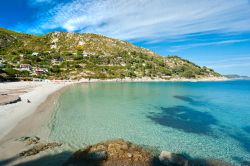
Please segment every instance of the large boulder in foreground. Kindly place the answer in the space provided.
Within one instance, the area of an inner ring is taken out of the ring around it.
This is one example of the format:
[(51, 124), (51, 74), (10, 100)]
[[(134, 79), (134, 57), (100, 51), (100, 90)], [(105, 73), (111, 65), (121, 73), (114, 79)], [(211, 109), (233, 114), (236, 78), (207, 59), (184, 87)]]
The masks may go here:
[(68, 161), (65, 165), (87, 165), (85, 166), (91, 165), (116, 166), (116, 165), (131, 166), (136, 165), (151, 166), (154, 161), (155, 157), (148, 151), (139, 146), (123, 140), (122, 139), (118, 139), (116, 140), (112, 140), (96, 144), (97, 145), (92, 145), (80, 150), (76, 151)]
[(165, 151), (163, 151), (159, 154), (155, 154), (151, 151), (129, 142), (121, 139), (111, 140), (86, 147), (75, 152), (65, 164), (67, 166), (230, 166), (230, 165), (221, 161), (214, 160), (192, 159), (188, 158), (183, 155)]

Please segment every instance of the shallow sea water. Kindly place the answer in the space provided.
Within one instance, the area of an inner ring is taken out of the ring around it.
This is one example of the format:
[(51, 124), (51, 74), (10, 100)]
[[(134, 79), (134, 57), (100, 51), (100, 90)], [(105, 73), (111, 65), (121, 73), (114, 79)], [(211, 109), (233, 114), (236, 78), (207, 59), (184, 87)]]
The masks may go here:
[(250, 161), (250, 81), (227, 81), (223, 82), (167, 82), (135, 83), (87, 83), (73, 86), (65, 91), (60, 97), (49, 124), (51, 131), (49, 139), (66, 143), (75, 149), (109, 139), (122, 138), (135, 143), (143, 145), (147, 145), (155, 149), (187, 154), (194, 158), (222, 159), (235, 165), (239, 165), (244, 161)]

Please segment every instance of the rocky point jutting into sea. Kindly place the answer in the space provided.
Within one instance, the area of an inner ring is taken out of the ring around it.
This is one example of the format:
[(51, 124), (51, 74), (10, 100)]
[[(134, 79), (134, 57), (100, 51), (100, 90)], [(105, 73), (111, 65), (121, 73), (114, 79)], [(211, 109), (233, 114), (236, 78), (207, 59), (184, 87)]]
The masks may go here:
[[(93, 145), (90, 145), (81, 149), (80, 149), (73, 153), (68, 153), (64, 152), (53, 155), (45, 155), (35, 159), (31, 160), (27, 160), (27, 156), (28, 157), (39, 154), (39, 153), (47, 150), (51, 150), (58, 147), (62, 146), (62, 143), (58, 143), (54, 142), (50, 143), (45, 143), (41, 141), (39, 137), (23, 137), (18, 140), (30, 147), (29, 149), (19, 153), (15, 158), (0, 161), (0, 165), (9, 165), (13, 164), (12, 161), (18, 160), (18, 157), (22, 162), (14, 164), (20, 166), (36, 166), (45, 165), (82, 166), (82, 165), (87, 166), (197, 166), (230, 166), (230, 164), (219, 160), (191, 159), (191, 157), (186, 155), (173, 153), (166, 151), (158, 152), (147, 147), (143, 147), (121, 139), (114, 140), (110, 140)], [(64, 160), (62, 157), (58, 158), (63, 153)]]

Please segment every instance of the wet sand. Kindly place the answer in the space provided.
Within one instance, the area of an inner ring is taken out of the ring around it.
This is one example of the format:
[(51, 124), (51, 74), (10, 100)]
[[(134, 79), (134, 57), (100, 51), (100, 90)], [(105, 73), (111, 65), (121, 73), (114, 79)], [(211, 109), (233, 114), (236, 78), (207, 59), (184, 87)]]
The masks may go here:
[(40, 104), (32, 114), (26, 117), (17, 124), (14, 129), (13, 129), (6, 135), (0, 140), (0, 161), (9, 160), (7, 159), (12, 159), (14, 160), (7, 164), (12, 165), (19, 163), (31, 160), (37, 158), (41, 157), (41, 156), (46, 154), (47, 153), (43, 153), (40, 155), (33, 156), (25, 158), (21, 158), (17, 155), (21, 152), (31, 147), (27, 146), (22, 142), (17, 140), (18, 139), (25, 136), (38, 136), (41, 140), (46, 141), (48, 141), (49, 132), (48, 123), (55, 107), (56, 102), (58, 99), (60, 95), (65, 89), (69, 88), (70, 84), (69, 86), (65, 86), (49, 95), (45, 101)]

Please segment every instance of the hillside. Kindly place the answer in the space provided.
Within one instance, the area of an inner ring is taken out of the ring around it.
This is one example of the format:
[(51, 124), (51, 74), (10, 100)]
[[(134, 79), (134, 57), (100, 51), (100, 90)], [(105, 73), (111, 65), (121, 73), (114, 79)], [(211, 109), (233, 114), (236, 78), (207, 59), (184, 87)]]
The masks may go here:
[(167, 79), (174, 78), (190, 78), (219, 77), (221, 75), (206, 67), (200, 67), (188, 61), (175, 56), (171, 56), (163, 57), (147, 49), (141, 48), (127, 42), (94, 34), (86, 34), (59, 32), (55, 32), (40, 36), (18, 33), (1, 28), (0, 29), (0, 74), (2, 78), (7, 77), (16, 77), (23, 78), (32, 76), (33, 77), (53, 79), (70, 79), (93, 78), (107, 79), (110, 78), (126, 78), (124, 77), (137, 78), (146, 77)]

